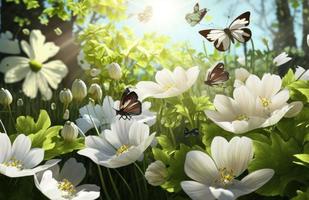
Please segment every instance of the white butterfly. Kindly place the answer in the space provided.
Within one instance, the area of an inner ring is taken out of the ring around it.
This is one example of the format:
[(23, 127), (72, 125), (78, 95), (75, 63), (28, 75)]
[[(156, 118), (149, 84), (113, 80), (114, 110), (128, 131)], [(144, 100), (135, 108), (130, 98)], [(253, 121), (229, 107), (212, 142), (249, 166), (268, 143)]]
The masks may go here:
[(199, 8), (199, 4), (197, 3), (196, 3), (193, 10), (193, 13), (188, 13), (185, 17), (186, 21), (192, 26), (195, 26), (196, 25), (203, 19), (207, 12), (207, 10), (208, 9), (204, 8), (200, 10)]
[(208, 29), (200, 31), (198, 32), (209, 41), (214, 42), (214, 46), (217, 50), (221, 51), (225, 51), (229, 49), (230, 47), (230, 42), (234, 43), (235, 39), (239, 42), (244, 43), (250, 40), (252, 34), (250, 29), (245, 27), (249, 26), (250, 20), (250, 13), (249, 11), (242, 14), (235, 19), (230, 25), (230, 26), (224, 29)]

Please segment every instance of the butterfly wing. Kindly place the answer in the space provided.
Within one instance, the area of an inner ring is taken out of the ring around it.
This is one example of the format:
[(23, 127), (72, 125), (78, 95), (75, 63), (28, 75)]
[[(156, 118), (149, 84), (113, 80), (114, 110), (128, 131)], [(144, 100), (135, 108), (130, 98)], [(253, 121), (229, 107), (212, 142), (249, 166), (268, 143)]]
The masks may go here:
[(250, 13), (249, 11), (244, 13), (239, 16), (230, 24), (229, 28), (231, 32), (232, 37), (234, 38), (238, 41), (242, 43), (249, 41), (251, 39), (252, 33), (250, 29), (249, 28), (245, 28), (250, 24)]
[(231, 41), (229, 37), (224, 31), (225, 30), (215, 29), (206, 29), (198, 32), (209, 41), (214, 43), (214, 47), (218, 50), (221, 51), (225, 51), (229, 49)]
[(142, 105), (140, 101), (138, 100), (138, 96), (135, 92), (131, 91), (127, 88), (124, 92), (121, 99), (119, 109), (120, 110), (130, 115), (137, 115), (141, 114), (142, 110)]
[(188, 23), (192, 26), (194, 26), (201, 22), (202, 18), (203, 19), (207, 12), (207, 9), (206, 8), (199, 10), (199, 5), (197, 2), (194, 7), (194, 12), (192, 13), (187, 14), (185, 18)]
[(224, 65), (223, 63), (219, 63), (216, 65), (208, 71), (207, 75), (207, 79), (205, 80), (205, 84), (212, 86), (221, 84), (229, 79), (229, 73), (224, 69)]

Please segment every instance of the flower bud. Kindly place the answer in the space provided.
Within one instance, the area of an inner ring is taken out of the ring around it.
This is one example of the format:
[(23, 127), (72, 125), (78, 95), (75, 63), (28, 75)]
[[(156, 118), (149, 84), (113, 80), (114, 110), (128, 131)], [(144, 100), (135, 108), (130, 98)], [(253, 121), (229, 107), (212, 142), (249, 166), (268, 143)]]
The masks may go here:
[(66, 120), (68, 120), (70, 117), (70, 113), (68, 109), (66, 109), (63, 115), (63, 119)]
[(61, 131), (61, 135), (64, 139), (66, 141), (71, 141), (75, 140), (78, 136), (78, 131), (79, 133), (77, 126), (73, 123), (75, 122), (66, 121), (64, 126), (63, 127)]
[(19, 98), (17, 101), (17, 106), (20, 107), (24, 105), (23, 99)]
[(147, 168), (145, 173), (145, 177), (147, 181), (150, 185), (157, 186), (161, 185), (165, 182), (168, 175), (168, 172), (165, 165), (162, 161), (158, 160), (150, 164)]
[(93, 99), (98, 102), (102, 99), (102, 90), (100, 86), (98, 84), (94, 83), (93, 82), (89, 88), (88, 92), (92, 99)]
[(59, 96), (59, 98), (60, 102), (64, 104), (65, 105), (69, 105), (72, 101), (73, 97), (72, 93), (70, 89), (64, 88), (64, 89), (60, 91)]
[(112, 62), (114, 63), (109, 64), (107, 67), (109, 75), (112, 79), (118, 80), (122, 77), (122, 73), (121, 68), (118, 63)]
[(87, 87), (85, 83), (83, 83), (85, 82), (79, 79), (77, 79), (73, 82), (72, 86), (72, 90), (73, 98), (78, 101), (82, 101), (87, 95)]
[(8, 106), (12, 103), (13, 99), (13, 98), (9, 90), (2, 88), (0, 90), (0, 104), (2, 104), (4, 106)]
[(53, 110), (53, 111), (57, 109), (57, 106), (55, 102), (52, 102), (50, 106), (51, 106), (51, 110)]
[(250, 74), (246, 69), (242, 68), (237, 68), (235, 71), (235, 78), (234, 87), (238, 87), (242, 85), (244, 85), (245, 82), (250, 75)]

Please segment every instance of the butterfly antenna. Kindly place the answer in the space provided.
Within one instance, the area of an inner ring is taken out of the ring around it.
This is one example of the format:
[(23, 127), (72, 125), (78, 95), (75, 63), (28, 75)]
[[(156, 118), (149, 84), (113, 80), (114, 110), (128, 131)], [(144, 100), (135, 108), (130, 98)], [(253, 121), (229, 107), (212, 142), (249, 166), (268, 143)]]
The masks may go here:
[(0, 122), (3, 130), (6, 135), (7, 133), (7, 132), (3, 123), (1, 119), (0, 118)]

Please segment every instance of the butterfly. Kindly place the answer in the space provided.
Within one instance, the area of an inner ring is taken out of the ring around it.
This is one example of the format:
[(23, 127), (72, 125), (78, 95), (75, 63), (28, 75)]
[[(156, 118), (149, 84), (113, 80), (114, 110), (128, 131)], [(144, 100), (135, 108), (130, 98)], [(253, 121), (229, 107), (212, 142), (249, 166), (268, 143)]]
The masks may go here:
[(221, 63), (218, 63), (213, 67), (208, 70), (206, 74), (206, 80), (203, 82), (207, 85), (211, 86), (218, 85), (228, 80), (229, 78), (229, 74), (224, 68), (224, 64), (220, 62)]
[(194, 7), (193, 13), (188, 13), (185, 17), (186, 21), (192, 26), (195, 26), (196, 25), (203, 19), (207, 12), (206, 8), (204, 8), (200, 10), (199, 8), (199, 4), (197, 2)]
[(123, 118), (124, 119), (129, 119), (129, 121), (132, 117), (132, 115), (138, 115), (142, 113), (142, 104), (138, 99), (138, 95), (133, 91), (131, 91), (127, 88), (126, 88), (122, 95), (119, 106), (119, 108), (120, 109), (116, 110), (116, 115), (120, 115), (120, 117), (119, 119)]
[(144, 10), (141, 12), (137, 14), (137, 17), (140, 22), (146, 23), (152, 18), (153, 14), (153, 10), (151, 6), (146, 6)]
[(190, 130), (187, 128), (185, 128), (184, 133), (185, 137), (194, 136), (198, 136), (199, 135), (199, 131), (198, 128), (193, 128), (195, 129)]
[(199, 33), (209, 41), (214, 42), (214, 46), (217, 50), (221, 51), (225, 51), (229, 49), (230, 47), (230, 42), (234, 43), (236, 39), (239, 42), (244, 43), (250, 40), (251, 38), (252, 33), (250, 29), (245, 27), (249, 26), (250, 20), (250, 13), (249, 11), (242, 14), (235, 19), (230, 25), (230, 26), (222, 30), (218, 29), (208, 29), (199, 31)]

